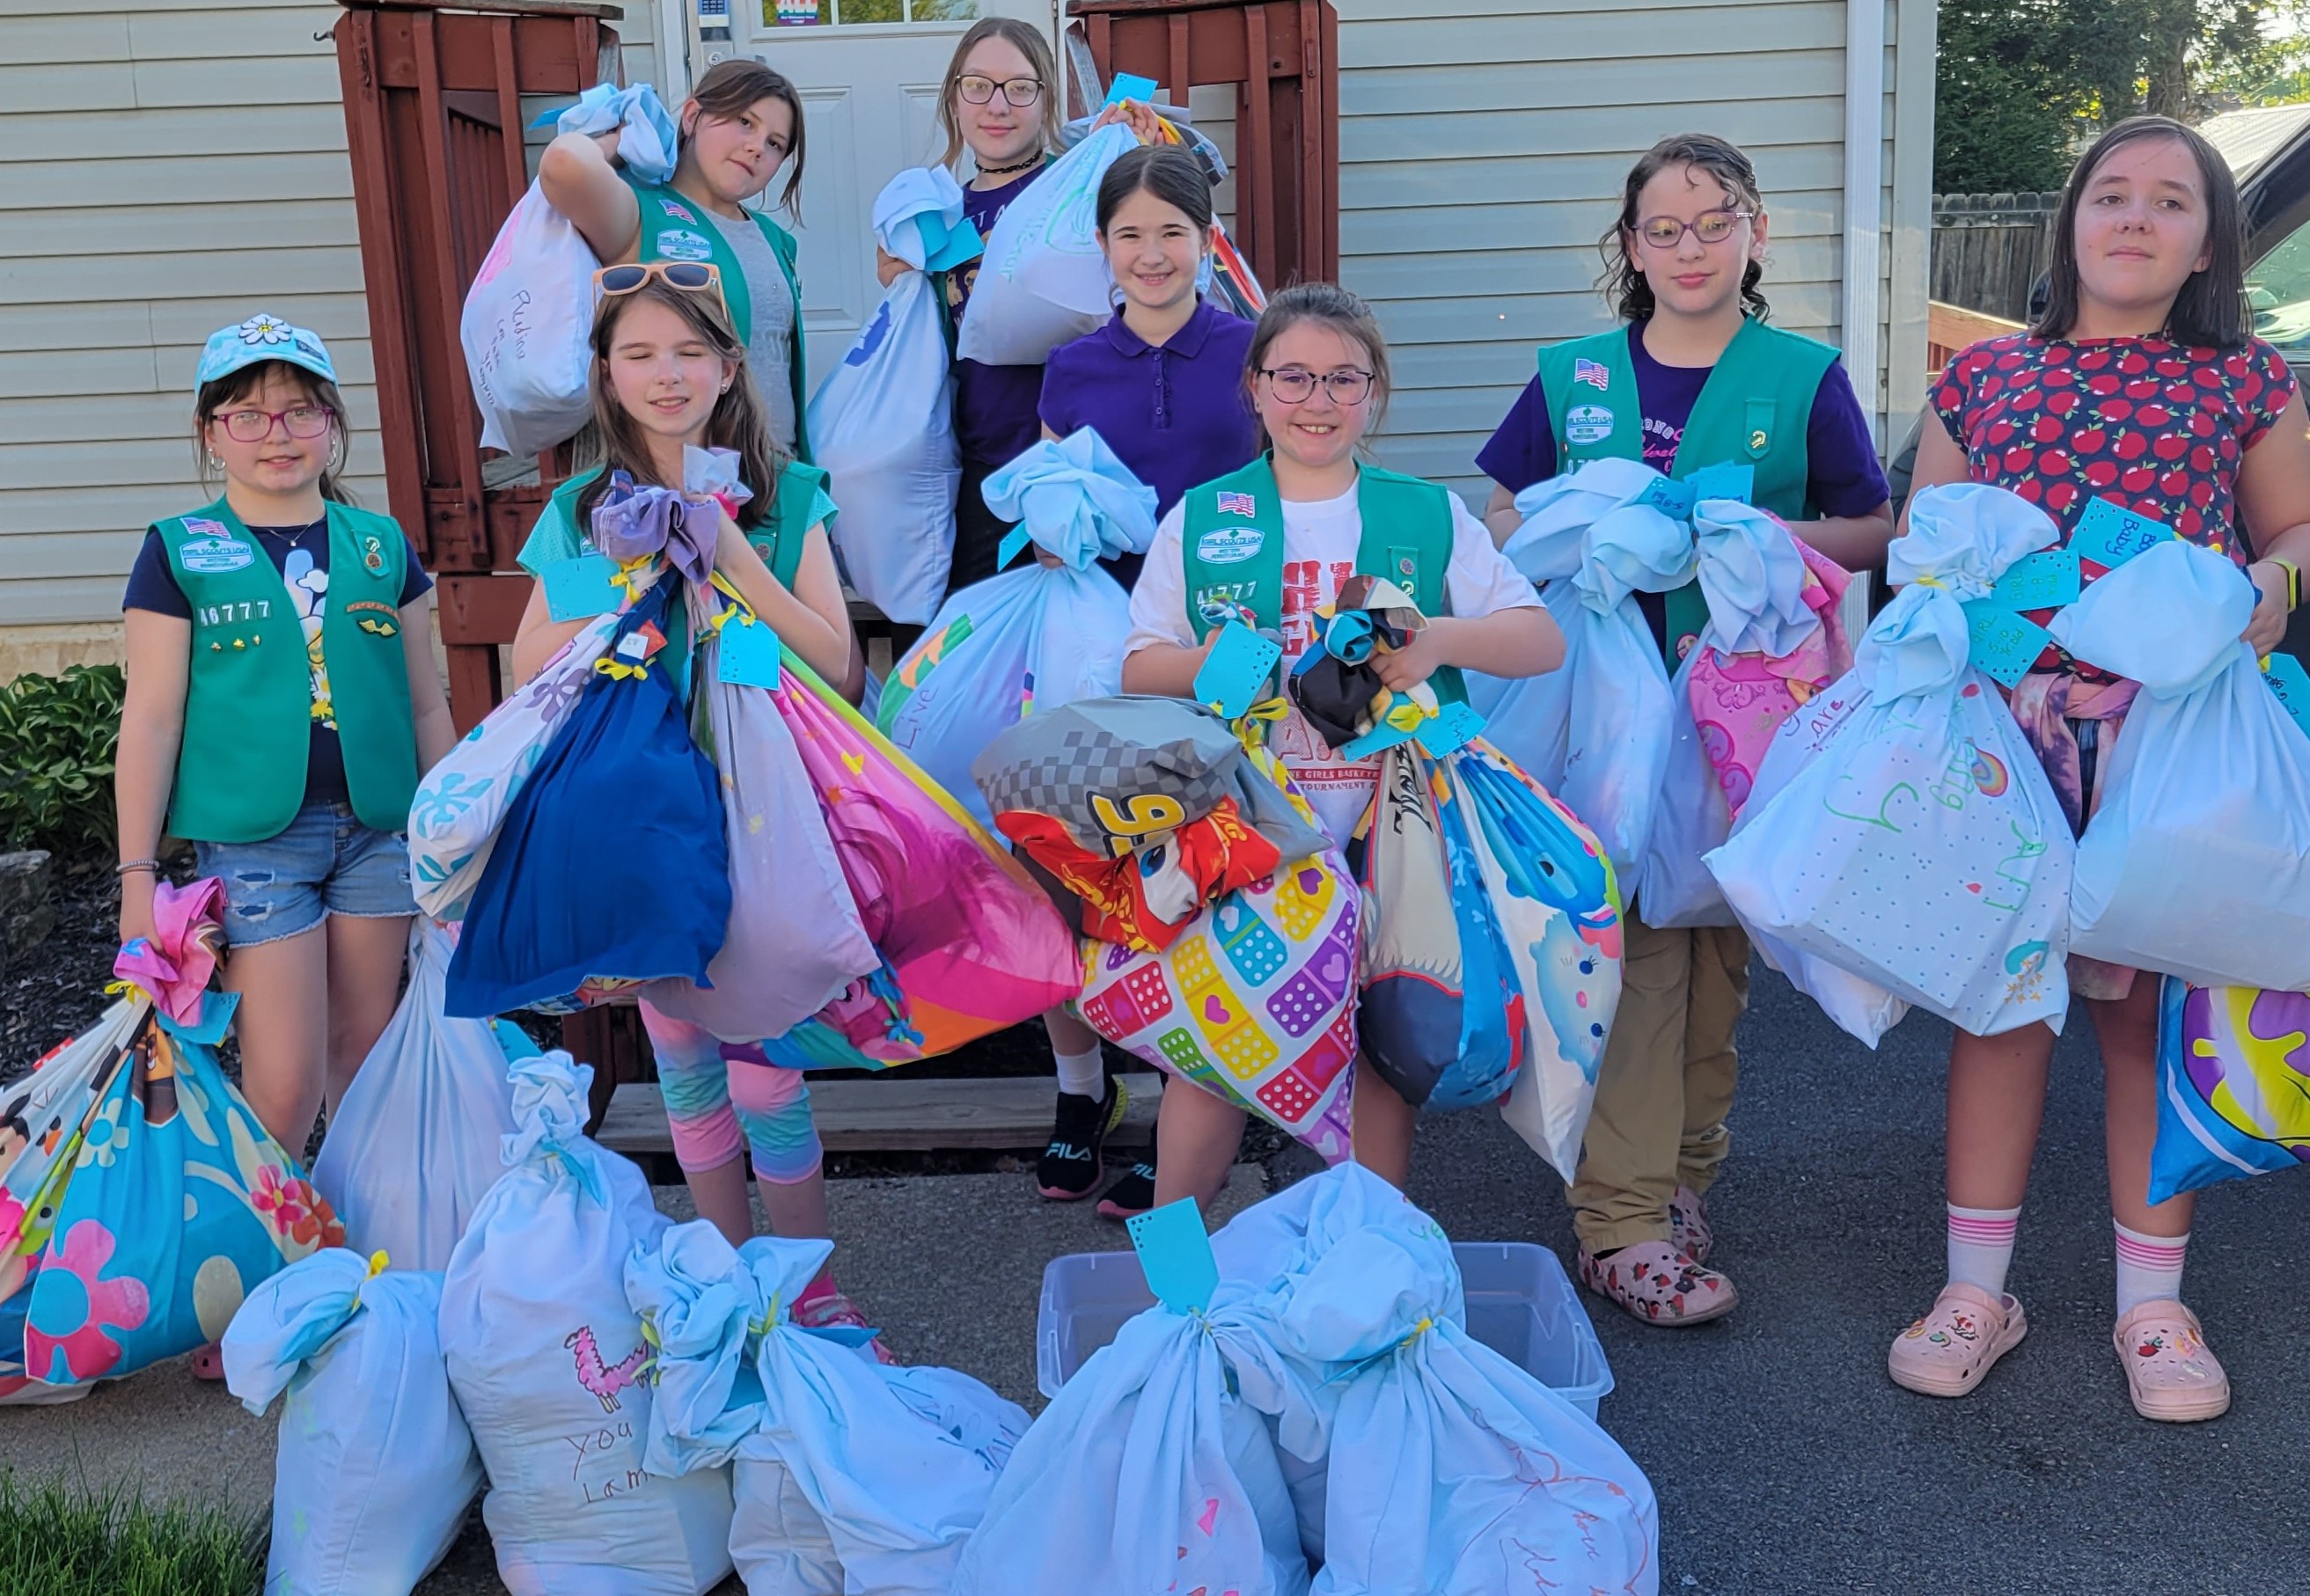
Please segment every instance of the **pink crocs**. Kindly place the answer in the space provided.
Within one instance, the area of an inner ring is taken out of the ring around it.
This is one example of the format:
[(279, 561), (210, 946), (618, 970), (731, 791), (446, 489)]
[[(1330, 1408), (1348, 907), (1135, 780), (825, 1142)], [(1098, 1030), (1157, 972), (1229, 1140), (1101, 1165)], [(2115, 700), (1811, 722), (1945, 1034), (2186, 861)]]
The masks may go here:
[(1669, 1205), (1670, 1243), (1697, 1263), (1706, 1264), (1713, 1249), (1714, 1236), (1703, 1198), (1689, 1186), (1679, 1185), (1672, 1195)]
[(2132, 1403), (2143, 1418), (2164, 1422), (2194, 1422), (2215, 1418), (2228, 1410), (2232, 1394), (2227, 1375), (2207, 1345), (2198, 1316), (2175, 1299), (2160, 1299), (2139, 1305), (2116, 1322), (2112, 1342), (2126, 1375)]
[(1665, 1240), (1634, 1244), (1599, 1259), (1582, 1248), (1577, 1261), (1581, 1282), (1643, 1323), (1665, 1326), (1681, 1326), (1706, 1323), (1732, 1311), (1739, 1298), (1728, 1278), (1705, 1267)]
[(1889, 1356), (1889, 1375), (1897, 1384), (1923, 1394), (1943, 1397), (1966, 1396), (1982, 1382), (1992, 1366), (2027, 1334), (2027, 1318), (2018, 1299), (2008, 1293), (1997, 1298), (1970, 1283), (1952, 1282), (1944, 1287), (1929, 1313), (1912, 1324), (1893, 1344)]

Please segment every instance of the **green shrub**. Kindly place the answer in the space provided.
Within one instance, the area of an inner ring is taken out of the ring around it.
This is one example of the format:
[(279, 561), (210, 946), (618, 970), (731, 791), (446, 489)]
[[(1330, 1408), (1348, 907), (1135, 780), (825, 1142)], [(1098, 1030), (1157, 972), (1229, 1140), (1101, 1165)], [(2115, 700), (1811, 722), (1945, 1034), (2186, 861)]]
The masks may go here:
[(0, 1590), (19, 1596), (252, 1596), (264, 1579), (265, 1535), (263, 1522), (213, 1505), (176, 1503), (151, 1505), (117, 1486), (97, 1496), (69, 1488), (57, 1479), (0, 1470)]
[(58, 677), (25, 674), (0, 687), (0, 850), (38, 847), (68, 859), (100, 854), (113, 846), (115, 809), (112, 781), (125, 690), (124, 673), (118, 665), (73, 665)]

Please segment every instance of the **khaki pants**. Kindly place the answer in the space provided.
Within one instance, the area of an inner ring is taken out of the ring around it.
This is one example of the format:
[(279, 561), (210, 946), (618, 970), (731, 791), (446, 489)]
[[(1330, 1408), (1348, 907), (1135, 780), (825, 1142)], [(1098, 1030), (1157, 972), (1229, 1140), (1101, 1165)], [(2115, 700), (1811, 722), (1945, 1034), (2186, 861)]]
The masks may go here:
[(1705, 1193), (1730, 1149), (1725, 1121), (1737, 1080), (1734, 1033), (1747, 1002), (1750, 943), (1739, 928), (1656, 929), (1630, 915), (1624, 918), (1623, 992), (1604, 1054), (1578, 1174), (1568, 1193), (1577, 1239), (1593, 1253), (1669, 1236), (1668, 1203), (1679, 1184)]

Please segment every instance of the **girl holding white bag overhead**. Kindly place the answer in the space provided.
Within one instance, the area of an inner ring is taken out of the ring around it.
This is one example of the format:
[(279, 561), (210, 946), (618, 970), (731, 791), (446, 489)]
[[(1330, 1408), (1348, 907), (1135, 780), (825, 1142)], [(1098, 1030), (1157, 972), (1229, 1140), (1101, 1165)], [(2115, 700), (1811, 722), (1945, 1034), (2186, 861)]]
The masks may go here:
[[(1969, 480), (2000, 484), (2044, 509), (2091, 577), (2167, 533), (2221, 554), (2243, 568), (2254, 589), (2245, 641), (2264, 655), (2280, 639), (2310, 553), (2310, 416), (2283, 357), (2248, 331), (2240, 204), (2228, 165), (2197, 134), (2162, 117), (2136, 117), (2108, 130), (2073, 169), (2055, 220), (2049, 304), (2031, 329), (1976, 343), (1953, 358), (1932, 396), (1941, 426), (1924, 429), (1915, 479), (1917, 488)], [(1931, 1310), (1894, 1342), (1889, 1367), (1898, 1383), (1930, 1395), (1965, 1395), (2027, 1331), (2022, 1307), (2004, 1284), (2042, 1111), (2054, 1037), (2043, 1024), (1988, 1038), (1958, 1032), (1951, 1051), (1948, 1125), (1948, 1281)], [(2069, 983), (2091, 1014), (2102, 1054), (2116, 1272), (2115, 1344), (2135, 1409), (2149, 1418), (2193, 1421), (2227, 1410), (2229, 1382), (2179, 1294), (2193, 1199), (2147, 1201), (2157, 1106), (2158, 981), (2146, 973), (2071, 956)], [(2011, 695), (2012, 711), (2041, 759), (2072, 828), (2082, 830), (2099, 805), (2136, 687), (2049, 646)], [(2265, 802), (2301, 802), (2300, 794), (2268, 793)]]
[[(824, 525), (833, 513), (816, 470), (784, 457), (769, 438), (761, 406), (710, 263), (663, 262), (604, 268), (595, 334), (595, 403), (606, 455), (604, 465), (567, 481), (555, 492), (520, 554), (523, 566), (543, 578), (550, 567), (592, 551), (592, 516), (622, 473), (636, 484), (667, 486), (683, 481), (685, 448), (716, 447), (737, 452), (740, 482), (769, 485), (734, 508), (723, 505), (714, 565), (787, 648), (828, 682), (857, 681), (859, 659)], [(737, 1244), (752, 1233), (742, 1156), (750, 1155), (772, 1227), (786, 1236), (821, 1236), (829, 1232), (821, 1150), (802, 1071), (768, 1064), (756, 1046), (724, 1045), (710, 1030), (664, 1013), (645, 1000), (640, 1008), (657, 1060), (674, 1142), (699, 1212)], [(516, 675), (525, 681), (591, 623), (591, 617), (555, 621), (542, 579), (525, 611), (514, 647)], [(861, 1323), (855, 1311), (824, 1276), (796, 1311), (809, 1323)]]
[(728, 313), (761, 394), (770, 439), (784, 455), (811, 458), (803, 420), (807, 399), (795, 238), (767, 214), (746, 204), (785, 170), (778, 204), (794, 217), (804, 168), (803, 112), (799, 93), (787, 77), (759, 61), (741, 58), (719, 62), (704, 74), (678, 114), (680, 145), (673, 174), (664, 185), (644, 184), (618, 164), (619, 133), (557, 136), (541, 157), (538, 182), (548, 203), (572, 223), (603, 263), (678, 261), (713, 264), (725, 286)]
[[(1045, 437), (1061, 439), (1090, 426), (1156, 495), (1158, 516), (1168, 514), (1190, 486), (1240, 468), (1258, 453), (1258, 430), (1242, 385), (1253, 325), (1203, 299), (1197, 277), (1212, 247), (1214, 213), (1209, 177), (1200, 160), (1182, 148), (1155, 144), (1127, 152), (1109, 169), (1099, 187), (1097, 214), (1099, 239), (1123, 300), (1107, 326), (1054, 351), (1043, 376), (1040, 412)], [(1045, 1197), (1071, 1201), (1089, 1194), (1101, 1179), (1103, 1140), (1125, 1112), (1118, 1089), (1105, 1080), (1099, 1036), (1079, 1019), (1058, 1012), (1046, 1018), (1061, 1083), (1054, 1132), (1038, 1169), (1038, 1186)], [(1154, 1204), (1154, 1164), (1139, 1163), (1100, 1198), (1099, 1212), (1125, 1219)], [(1143, 557), (1128, 554), (1104, 564), (1127, 591), (1135, 580)]]
[[(1629, 171), (1618, 219), (1601, 242), (1607, 291), (1623, 325), (1541, 350), (1539, 369), (1477, 459), (1496, 485), (1485, 518), (1502, 542), (1520, 525), (1515, 494), (1594, 459), (1640, 460), (1674, 479), (1727, 463), (1752, 473), (1750, 502), (1779, 517), (1807, 545), (1850, 571), (1879, 566), (1892, 529), (1888, 491), (1866, 419), (1833, 348), (1771, 326), (1760, 291), (1769, 225), (1752, 161), (1729, 142), (1702, 134), (1663, 139)], [(1704, 1198), (1730, 1149), (1725, 1123), (1737, 1076), (1733, 1036), (1746, 1005), (1750, 943), (1732, 925), (1657, 929), (1643, 921), (1641, 902), (1627, 918), (1623, 993), (1602, 1065), (1582, 1167), (1570, 1193), (1583, 1282), (1644, 1323), (1680, 1326), (1720, 1317), (1738, 1301), (1732, 1281), (1706, 1263), (1714, 1242)], [(1666, 594), (1635, 594), (1672, 673), (1705, 629), (1709, 612), (1697, 580)]]

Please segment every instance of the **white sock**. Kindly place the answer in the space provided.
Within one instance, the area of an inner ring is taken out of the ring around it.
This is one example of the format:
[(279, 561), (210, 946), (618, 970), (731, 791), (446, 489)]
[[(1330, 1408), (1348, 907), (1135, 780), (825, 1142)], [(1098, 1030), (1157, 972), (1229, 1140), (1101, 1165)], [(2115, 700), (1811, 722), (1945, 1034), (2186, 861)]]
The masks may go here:
[(1947, 1248), (1949, 1281), (1971, 1284), (1993, 1297), (2002, 1297), (2015, 1244), (2020, 1207), (1996, 1210), (1966, 1208), (1947, 1204)]
[(2188, 1233), (2175, 1238), (2140, 1233), (2113, 1220), (2115, 1234), (2116, 1311), (2120, 1318), (2142, 1303), (2179, 1298), (2188, 1240)]
[(1095, 1044), (1086, 1053), (1070, 1055), (1054, 1051), (1060, 1089), (1063, 1093), (1102, 1099), (1105, 1092), (1103, 1057), (1099, 1045)]

